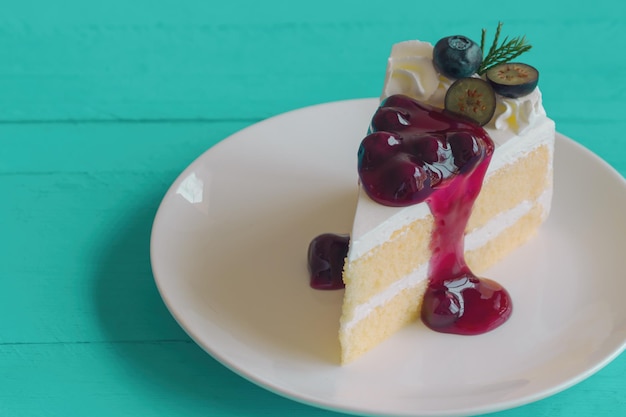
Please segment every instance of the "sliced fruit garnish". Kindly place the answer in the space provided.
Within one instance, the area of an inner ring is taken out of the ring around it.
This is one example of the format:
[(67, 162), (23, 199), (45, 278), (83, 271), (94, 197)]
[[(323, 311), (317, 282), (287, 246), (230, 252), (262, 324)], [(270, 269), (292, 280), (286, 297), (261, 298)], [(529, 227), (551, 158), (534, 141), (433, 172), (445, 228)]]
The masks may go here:
[(493, 88), (485, 81), (479, 78), (462, 78), (454, 82), (448, 89), (445, 99), (445, 109), (453, 113), (468, 117), (477, 123), (482, 126), (490, 121), (495, 111), (496, 105), (495, 94)]
[(539, 74), (536, 68), (529, 65), (521, 63), (505, 63), (494, 66), (485, 73), (487, 79), (496, 93), (506, 97), (515, 98), (524, 96), (532, 92), (537, 85)]

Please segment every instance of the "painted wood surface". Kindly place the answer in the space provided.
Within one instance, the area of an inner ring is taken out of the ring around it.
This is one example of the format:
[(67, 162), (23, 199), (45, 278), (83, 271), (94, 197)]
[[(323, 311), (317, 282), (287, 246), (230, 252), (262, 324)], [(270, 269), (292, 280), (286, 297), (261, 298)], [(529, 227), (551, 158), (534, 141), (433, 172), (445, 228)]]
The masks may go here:
[[(626, 104), (626, 63), (621, 45), (626, 37), (626, 6), (621, 2), (600, 1), (581, 3), (527, 1), (523, 4), (448, 2), (436, 5), (415, 1), (382, 2), (328, 1), (301, 3), (286, 1), (164, 1), (53, 2), (31, 0), (4, 5), (0, 20), (0, 251), (0, 416), (331, 416), (340, 415), (287, 400), (253, 385), (224, 368), (193, 343), (169, 315), (155, 288), (149, 262), (149, 239), (152, 220), (162, 196), (181, 170), (201, 153), (230, 134), (263, 119), (302, 106), (341, 99), (378, 96), (391, 43), (417, 37), (433, 41), (452, 32), (479, 36), (482, 26), (492, 31), (501, 19), (508, 34), (526, 34), (535, 47), (526, 60), (541, 69), (541, 85), (548, 113), (556, 120), (558, 130), (593, 150), (626, 175)], [(540, 402), (496, 414), (503, 417), (550, 416), (626, 415), (626, 358), (623, 354), (611, 364), (581, 384)]]

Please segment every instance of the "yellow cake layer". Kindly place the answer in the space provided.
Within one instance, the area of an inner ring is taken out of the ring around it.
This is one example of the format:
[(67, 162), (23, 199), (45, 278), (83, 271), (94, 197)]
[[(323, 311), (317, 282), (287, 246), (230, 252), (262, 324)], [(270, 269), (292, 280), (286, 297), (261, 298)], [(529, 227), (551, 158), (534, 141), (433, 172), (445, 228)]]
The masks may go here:
[(423, 281), (417, 286), (403, 290), (384, 305), (373, 310), (365, 319), (360, 321), (347, 332), (340, 332), (340, 343), (342, 347), (341, 362), (345, 365), (368, 351), (409, 323), (414, 322), (419, 316), (423, 296), (427, 285), (427, 281)]
[(545, 214), (544, 207), (539, 203), (535, 203), (527, 214), (523, 216), (513, 225), (478, 249), (470, 251), (465, 251), (465, 260), (472, 271), (479, 274), (494, 265), (515, 249), (520, 246), (532, 237), (543, 222)]
[[(374, 295), (384, 290), (400, 278), (405, 276), (423, 264), (428, 262), (431, 256), (431, 252), (429, 246), (434, 223), (432, 215), (428, 215), (426, 218), (415, 221), (401, 230), (396, 232), (389, 241), (369, 252), (364, 256), (351, 263), (346, 263), (346, 269), (343, 275), (343, 279), (346, 286), (346, 293), (344, 303), (348, 300), (353, 305), (359, 305), (366, 302)], [(350, 320), (350, 309), (344, 309), (345, 320)]]
[(550, 171), (551, 167), (551, 149), (546, 145), (541, 145), (518, 160), (513, 164), (507, 165), (487, 177), (475, 204), (465, 232), (469, 232), (484, 225), (498, 213), (511, 209), (525, 200), (534, 201), (548, 188), (552, 186), (551, 181), (552, 176)]

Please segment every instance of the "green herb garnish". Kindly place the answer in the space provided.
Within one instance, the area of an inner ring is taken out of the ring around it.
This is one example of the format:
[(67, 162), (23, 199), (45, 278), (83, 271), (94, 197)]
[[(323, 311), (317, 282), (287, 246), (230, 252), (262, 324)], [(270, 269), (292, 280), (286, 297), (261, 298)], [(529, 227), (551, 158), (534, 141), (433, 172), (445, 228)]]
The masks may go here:
[[(498, 47), (498, 42), (501, 31), (502, 22), (499, 22), (497, 27), (495, 36), (492, 44), (489, 50), (477, 72), (480, 76), (490, 68), (496, 65), (508, 62), (526, 52), (532, 48), (532, 46), (526, 43), (526, 37), (516, 37), (510, 40), (507, 36)], [(480, 46), (484, 54), (485, 48), (486, 29), (482, 29), (481, 42)]]

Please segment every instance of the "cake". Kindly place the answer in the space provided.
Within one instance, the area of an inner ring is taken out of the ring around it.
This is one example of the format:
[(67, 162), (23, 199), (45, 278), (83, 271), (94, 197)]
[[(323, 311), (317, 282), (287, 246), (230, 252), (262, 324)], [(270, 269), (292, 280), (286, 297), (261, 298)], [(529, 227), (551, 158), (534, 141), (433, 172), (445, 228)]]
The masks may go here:
[[(433, 330), (457, 334), (474, 335), (495, 329), (506, 321), (513, 308), (507, 291), (494, 281), (477, 276), (531, 238), (549, 214), (552, 194), (552, 166), (555, 132), (554, 122), (547, 117), (536, 81), (518, 87), (492, 83), (494, 104), (482, 123), (467, 119), (468, 113), (449, 111), (449, 96), (460, 81), (487, 83), (475, 74), (477, 66), (466, 74), (454, 73), (468, 68), (446, 68), (437, 45), (419, 41), (406, 41), (393, 46), (388, 62), (381, 102), (359, 151), (359, 195), (350, 239), (343, 237), (344, 253), (342, 283), (345, 288), (339, 335), (342, 364), (349, 363), (371, 349), (406, 325), (420, 318)], [(386, 190), (399, 174), (410, 177), (410, 187), (404, 179)], [(451, 45), (458, 40), (444, 39)], [(461, 42), (472, 42), (462, 36)]]

